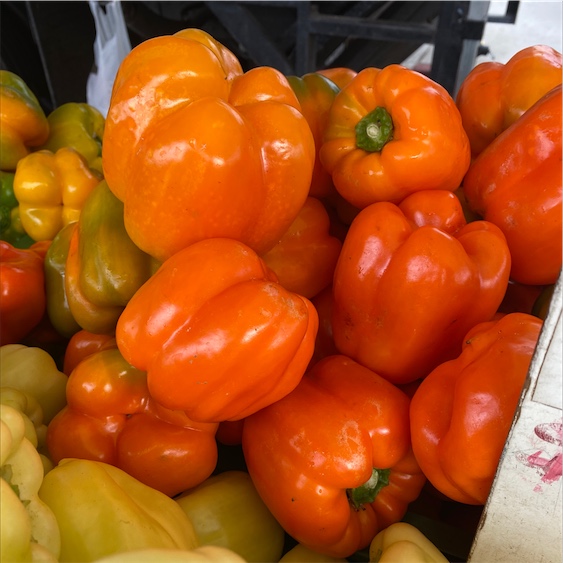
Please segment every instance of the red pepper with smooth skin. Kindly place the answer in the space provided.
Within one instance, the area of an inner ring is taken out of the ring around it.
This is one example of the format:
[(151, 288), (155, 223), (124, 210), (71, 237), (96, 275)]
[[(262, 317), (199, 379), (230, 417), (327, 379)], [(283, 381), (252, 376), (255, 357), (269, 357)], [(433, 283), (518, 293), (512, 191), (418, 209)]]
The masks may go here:
[(396, 384), (405, 384), (425, 376), (440, 363), (456, 357), (466, 332), (477, 323), (490, 320), (496, 312), (506, 292), (510, 269), (510, 253), (504, 236), (498, 226), (486, 221), (466, 222), (459, 199), (451, 192), (436, 190), (415, 192), (398, 205), (387, 202), (376, 203), (362, 210), (351, 224), (335, 270), (333, 286), (334, 301), (332, 323), (334, 341), (338, 350)]
[(46, 308), (45, 278), (43, 266), (46, 249), (45, 244), (41, 244), (36, 252), (34, 245), (28, 249), (18, 249), (5, 241), (0, 241), (0, 345), (18, 343), (36, 327), (43, 318)]
[(562, 263), (562, 110), (562, 88), (560, 84), (543, 97), (500, 135), (474, 160), (463, 181), (463, 190), (470, 208), (485, 219), (497, 225), (505, 234), (512, 258), (511, 279), (522, 284), (537, 285), (548, 285), (556, 282), (560, 274)]
[(315, 365), (292, 393), (244, 420), (242, 446), (249, 473), (260, 495), (272, 513), (290, 536), (312, 550), (335, 557), (347, 557), (368, 545), (377, 532), (402, 519), (410, 502), (417, 498), (426, 480), (412, 455), (409, 426), (409, 398), (396, 387), (373, 372), (343, 355), (326, 357)]
[(410, 412), (412, 442), (415, 455), (430, 483), (443, 494), (455, 501), (468, 504), (481, 505), (486, 502), (517, 407), (543, 322), (534, 316), (523, 313), (511, 313), (496, 320), (478, 324), (466, 334), (460, 356), (439, 366), (423, 380), (412, 398)]

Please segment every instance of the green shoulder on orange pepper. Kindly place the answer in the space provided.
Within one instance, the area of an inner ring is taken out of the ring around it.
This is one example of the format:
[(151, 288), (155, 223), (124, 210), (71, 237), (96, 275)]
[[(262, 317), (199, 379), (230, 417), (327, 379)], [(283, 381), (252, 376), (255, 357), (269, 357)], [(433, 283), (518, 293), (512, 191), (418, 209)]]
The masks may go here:
[(47, 140), (49, 133), (49, 125), (43, 110), (34, 94), (20, 77), (14, 73), (6, 70), (0, 70), (0, 170), (9, 171), (14, 171), (19, 160), (29, 154), (33, 148), (38, 147)]

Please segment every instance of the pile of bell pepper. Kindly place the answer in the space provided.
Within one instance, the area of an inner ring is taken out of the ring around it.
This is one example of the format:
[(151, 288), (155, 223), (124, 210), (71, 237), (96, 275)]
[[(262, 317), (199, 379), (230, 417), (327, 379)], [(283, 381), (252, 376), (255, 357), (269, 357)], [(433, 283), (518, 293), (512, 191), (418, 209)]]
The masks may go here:
[(133, 49), (118, 68), (107, 117), (84, 102), (63, 104), (47, 116), (23, 79), (0, 70), (0, 239), (1, 481), (1, 561), (248, 561), (447, 561), (447, 553), (408, 521), (410, 507), (425, 496), (461, 506), (483, 507), (490, 490), (561, 270), (562, 238), (561, 54), (540, 44), (518, 52), (506, 63), (480, 63), (468, 74), (455, 98), (427, 76), (397, 64), (359, 70), (335, 68), (289, 77), (270, 66), (244, 70), (232, 52), (202, 29), (187, 29), (147, 40)]

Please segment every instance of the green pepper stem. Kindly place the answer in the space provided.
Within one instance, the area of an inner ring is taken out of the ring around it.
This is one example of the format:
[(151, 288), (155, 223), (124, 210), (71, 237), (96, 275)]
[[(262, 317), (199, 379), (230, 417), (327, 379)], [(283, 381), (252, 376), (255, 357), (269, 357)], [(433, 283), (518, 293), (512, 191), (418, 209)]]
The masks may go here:
[(379, 469), (373, 468), (372, 475), (368, 481), (361, 486), (347, 490), (347, 496), (352, 507), (356, 510), (361, 510), (363, 505), (373, 503), (381, 489), (389, 484), (390, 469)]
[(383, 107), (378, 106), (372, 111), (366, 115), (357, 123), (355, 128), (356, 136), (356, 146), (359, 148), (369, 152), (376, 152), (381, 151), (385, 144), (393, 139), (393, 122), (391, 116), (387, 110)]

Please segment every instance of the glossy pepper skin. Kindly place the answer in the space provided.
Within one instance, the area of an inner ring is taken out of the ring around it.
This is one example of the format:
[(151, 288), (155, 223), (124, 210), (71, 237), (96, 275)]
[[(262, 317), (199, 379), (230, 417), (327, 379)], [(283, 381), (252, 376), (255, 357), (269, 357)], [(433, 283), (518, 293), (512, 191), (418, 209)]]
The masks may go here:
[(369, 563), (448, 563), (448, 559), (443, 554), (418, 528), (406, 522), (397, 522), (377, 534), (371, 542), (369, 550)]
[(12, 172), (7, 172), (0, 170), (0, 239), (10, 243), (17, 248), (27, 248), (35, 242), (25, 231), (21, 223), (19, 212), (19, 205), (14, 193), (13, 184), (15, 174)]
[(331, 175), (325, 169), (320, 160), (319, 153), (323, 138), (328, 122), (329, 111), (333, 101), (340, 89), (335, 83), (319, 73), (309, 73), (300, 77), (296, 76), (287, 76), (288, 82), (295, 93), (300, 104), (301, 110), (309, 125), (314, 138), (316, 153), (315, 160), (309, 193), (310, 196), (321, 198), (332, 192), (334, 188)]
[(186, 515), (169, 497), (145, 485), (118, 468), (96, 461), (77, 459), (64, 459), (45, 476), (38, 495), (51, 509), (57, 518), (61, 534), (61, 545), (60, 562), (94, 561), (105, 556), (143, 548), (167, 548), (189, 550), (198, 546), (192, 525)]
[(418, 72), (396, 65), (390, 65), (382, 69), (368, 68), (361, 70), (336, 97), (331, 107), (328, 124), (320, 152), (320, 158), (326, 170), (331, 174), (336, 189), (350, 203), (360, 209), (374, 202), (386, 201), (397, 203), (415, 191), (434, 189), (453, 191), (458, 188), (470, 162), (470, 150), (467, 136), (462, 126), (460, 115), (454, 101), (444, 88)]
[[(495, 320), (476, 325), (466, 335), (461, 352), (458, 357), (440, 365), (428, 375), (415, 392), (411, 403), (410, 414), (413, 449), (420, 466), (434, 487), (451, 499), (466, 504), (481, 505), (486, 502), (513, 419), (543, 323), (536, 317), (522, 313), (512, 313)], [(429, 406), (440, 404), (439, 412)]]
[(82, 208), (88, 196), (101, 179), (99, 174), (90, 168), (84, 158), (72, 148), (63, 147), (55, 153), (45, 150), (33, 152), (19, 161), (14, 178), (14, 192), (19, 204), (22, 226), (34, 241), (52, 240), (65, 225), (78, 220)]
[(0, 70), (0, 169), (6, 171), (14, 171), (19, 160), (27, 155), (35, 147), (39, 146), (47, 139), (49, 132), (49, 127), (47, 119), (36, 97), (23, 80), (16, 74), (6, 70)]
[(299, 294), (307, 298), (311, 299), (326, 287), (331, 284), (336, 264), (342, 245), (341, 241), (330, 234), (330, 218), (323, 204), (317, 198), (309, 197), (306, 201), (293, 223), (277, 244), (269, 251), (261, 256), (267, 266), (273, 270), (282, 286), (288, 290)]
[(497, 225), (504, 232), (512, 257), (511, 279), (520, 283), (534, 285), (546, 285), (555, 283), (560, 273), (562, 262), (562, 89), (560, 84), (543, 97), (491, 143), (473, 162), (463, 182), (463, 189), (470, 207), (485, 219)]
[(50, 563), (57, 563), (60, 553), (61, 541), (58, 523), (54, 513), (39, 497), (38, 493), (44, 477), (44, 466), (33, 441), (37, 442), (32, 425), (26, 424), (25, 415), (18, 409), (3, 403), (0, 407), (0, 531), (1, 535), (0, 550), (1, 560), (12, 563), (31, 561), (44, 561)]
[(70, 309), (65, 287), (66, 271), (66, 263), (69, 251), (71, 237), (78, 223), (73, 222), (62, 228), (53, 239), (46, 253), (44, 263), (46, 302), (46, 314), (54, 329), (63, 337), (69, 338), (82, 328), (75, 319)]
[(226, 547), (239, 555), (248, 563), (261, 563), (267, 561), (278, 561), (282, 555), (285, 537), (283, 529), (266, 507), (247, 472), (238, 470), (230, 470), (213, 475), (196, 487), (182, 493), (174, 499), (188, 516), (193, 525), (200, 545), (212, 545)]
[(503, 299), (508, 283), (510, 268), (510, 253), (504, 236), (498, 227), (486, 221), (466, 223), (460, 203), (453, 193), (439, 190), (414, 193), (398, 205), (387, 202), (375, 203), (361, 211), (351, 224), (336, 267), (333, 286), (333, 336), (337, 349), (396, 384), (408, 383), (425, 376), (437, 365), (456, 356), (466, 333), (474, 324), (492, 319)]
[(241, 419), (286, 395), (298, 384), (312, 355), (318, 324), (316, 311), (309, 300), (282, 287), (260, 257), (246, 245), (232, 239), (219, 238), (200, 241), (180, 251), (164, 262), (160, 268), (134, 295), (119, 318), (116, 331), (117, 344), (126, 359), (139, 369), (147, 371), (148, 387), (155, 401), (167, 408), (185, 411), (195, 421), (217, 422)]
[(67, 391), (67, 404), (48, 425), (47, 446), (51, 457), (55, 463), (70, 457), (93, 460), (111, 464), (125, 471), (143, 483), (168, 495), (173, 496), (204, 481), (214, 470), (217, 460), (217, 446), (214, 438), (217, 425), (192, 422), (182, 411), (171, 411), (156, 404), (148, 391), (146, 374), (127, 363), (116, 348), (107, 348), (89, 355), (75, 367), (68, 378)]
[(426, 480), (415, 461), (410, 448), (409, 398), (392, 384), (348, 358), (338, 355), (325, 358), (316, 364), (289, 395), (245, 419), (242, 446), (249, 473), (265, 504), (291, 537), (314, 551), (338, 557), (347, 557), (356, 551), (366, 547), (377, 532), (403, 517), (409, 503), (417, 498)]
[(463, 81), (456, 97), (456, 103), (459, 109), (464, 127), (468, 135), (471, 147), (472, 156), (476, 157), (499, 135), (535, 103), (552, 89), (562, 82), (562, 55), (551, 47), (543, 45), (533, 45), (520, 50), (505, 63), (491, 62), (480, 63), (472, 69)]
[(85, 203), (76, 227), (70, 235), (67, 258), (65, 264), (65, 289), (70, 311), (78, 324), (84, 329), (96, 333), (114, 334), (117, 321), (126, 304), (141, 286), (153, 273), (159, 264), (150, 256), (137, 247), (130, 238), (124, 226), (123, 203), (110, 191), (105, 179), (95, 187)]
[(32, 397), (38, 402), (41, 408), (43, 423), (48, 424), (53, 418), (66, 404), (66, 391), (67, 379), (65, 375), (59, 371), (53, 357), (43, 349), (18, 344), (0, 346), (0, 386), (16, 389)]
[(99, 351), (110, 348), (117, 347), (114, 335), (101, 334), (97, 334), (81, 329), (71, 336), (65, 350), (63, 366), (63, 371), (68, 377), (77, 365), (85, 358)]
[(32, 249), (17, 249), (5, 241), (0, 241), (0, 315), (1, 319), (0, 328), (0, 345), (19, 343), (34, 327), (38, 325), (44, 315), (46, 306), (45, 279), (43, 267), (44, 261), (43, 257)]
[(259, 67), (243, 73), (235, 56), (202, 30), (187, 29), (170, 36), (153, 37), (134, 48), (121, 64), (115, 81), (104, 134), (103, 155), (104, 173), (110, 188), (125, 205), (125, 226), (131, 238), (142, 250), (162, 261), (193, 242), (207, 238), (226, 237), (240, 240), (260, 254), (273, 247), (296, 217), (308, 194), (315, 157), (314, 139), (297, 99), (285, 77), (273, 68)]
[(47, 117), (49, 128), (49, 135), (47, 140), (40, 148), (55, 153), (63, 147), (71, 147), (84, 157), (90, 167), (102, 173), (102, 164), (101, 153), (105, 122), (104, 116), (94, 107), (86, 103), (68, 102), (56, 107)]

